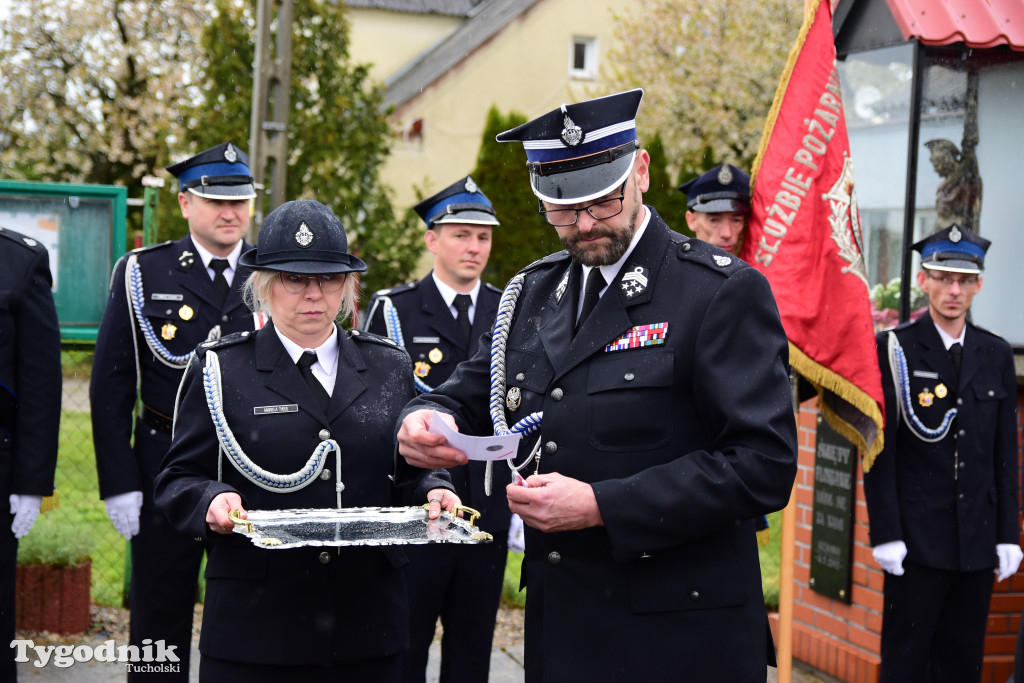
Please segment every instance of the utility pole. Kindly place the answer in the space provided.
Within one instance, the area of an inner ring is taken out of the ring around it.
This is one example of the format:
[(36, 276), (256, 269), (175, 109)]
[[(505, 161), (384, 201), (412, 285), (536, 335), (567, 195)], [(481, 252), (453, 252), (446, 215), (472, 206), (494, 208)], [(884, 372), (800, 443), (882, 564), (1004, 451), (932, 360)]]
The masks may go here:
[[(288, 143), (287, 127), (290, 103), (290, 76), (292, 41), (293, 0), (257, 0), (257, 28), (249, 151), (251, 167), (257, 190), (257, 196), (249, 231), (249, 240), (255, 244), (265, 214), (285, 201)], [(276, 9), (276, 23), (272, 16)]]

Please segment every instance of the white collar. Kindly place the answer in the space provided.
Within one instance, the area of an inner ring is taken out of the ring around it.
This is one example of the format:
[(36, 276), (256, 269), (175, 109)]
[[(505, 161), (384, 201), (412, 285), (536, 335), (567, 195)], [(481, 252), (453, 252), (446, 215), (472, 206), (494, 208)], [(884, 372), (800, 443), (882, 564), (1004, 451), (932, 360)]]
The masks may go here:
[(967, 327), (966, 320), (958, 338), (954, 338), (946, 332), (939, 326), (935, 323), (935, 328), (938, 332), (947, 352), (953, 343), (960, 343), (962, 348), (964, 346), (965, 336)]
[[(431, 275), (434, 283), (445, 302), (447, 306), (452, 307), (456, 295), (460, 293), (439, 279), (436, 272), (432, 271)], [(471, 291), (466, 293), (471, 297), (473, 307), (476, 304), (481, 286), (481, 280), (478, 279)]]
[[(334, 325), (330, 336), (325, 342), (315, 349), (309, 349), (316, 353), (318, 362), (323, 369), (326, 375), (333, 375), (335, 366), (338, 360), (339, 351), (338, 326)], [(307, 348), (300, 346), (288, 338), (275, 326), (274, 329), (293, 362), (297, 362)]]
[[(644, 211), (644, 216), (636, 230), (632, 238), (629, 246), (623, 255), (619, 260), (612, 264), (600, 266), (599, 268), (606, 283), (611, 283), (618, 273), (620, 269), (629, 257), (643, 235), (652, 215), (645, 205), (641, 205)], [(581, 288), (586, 281), (589, 274), (593, 267), (589, 266), (582, 266), (583, 272), (583, 277), (581, 283)]]
[(209, 268), (210, 261), (215, 258), (226, 258), (229, 264), (229, 267), (232, 272), (237, 270), (237, 265), (238, 259), (241, 253), (242, 245), (242, 239), (237, 243), (231, 253), (224, 257), (216, 257), (206, 249), (193, 237), (192, 242), (202, 261), (205, 267)]

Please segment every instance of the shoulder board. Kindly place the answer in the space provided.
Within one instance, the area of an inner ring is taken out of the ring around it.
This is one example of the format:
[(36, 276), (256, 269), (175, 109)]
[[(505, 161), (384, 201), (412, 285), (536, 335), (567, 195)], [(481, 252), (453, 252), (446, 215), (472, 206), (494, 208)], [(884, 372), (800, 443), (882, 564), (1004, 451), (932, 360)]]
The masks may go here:
[(569, 256), (568, 251), (563, 250), (548, 255), (532, 263), (520, 270), (518, 274), (525, 274), (543, 266), (569, 260)]
[(243, 343), (255, 338), (254, 331), (248, 330), (229, 334), (218, 339), (205, 341), (199, 344), (196, 348), (197, 355), (200, 355), (206, 351), (211, 350), (218, 350)]
[(492, 284), (485, 282), (483, 286), (493, 292), (500, 294), (504, 291)]
[(140, 247), (132, 249), (130, 253), (136, 253), (136, 254), (154, 251), (155, 250), (166, 247), (176, 242), (169, 240), (164, 242), (157, 244)]
[(2, 227), (0, 227), (0, 235), (28, 249), (35, 251), (43, 250), (44, 248), (38, 241), (19, 232)]
[(416, 290), (419, 282), (411, 282), (405, 284), (397, 285), (393, 287), (382, 289), (375, 292), (373, 296), (391, 296), (408, 291)]
[(353, 329), (348, 331), (349, 338), (357, 342), (362, 342), (373, 343), (393, 348), (399, 350), (400, 348), (395, 341), (387, 337), (361, 330)]
[(701, 240), (687, 238), (679, 234), (679, 239), (673, 238), (672, 242), (678, 243), (677, 255), (680, 260), (697, 263), (709, 269), (727, 276), (750, 266), (736, 256)]

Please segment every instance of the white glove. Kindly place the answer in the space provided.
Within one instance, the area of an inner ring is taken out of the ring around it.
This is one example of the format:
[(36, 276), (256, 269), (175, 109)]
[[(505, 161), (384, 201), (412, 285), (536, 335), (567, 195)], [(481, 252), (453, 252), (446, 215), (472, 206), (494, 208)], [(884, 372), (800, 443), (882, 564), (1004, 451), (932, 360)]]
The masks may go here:
[(139, 532), (140, 511), (143, 499), (142, 491), (132, 491), (127, 493), (115, 495), (104, 499), (108, 515), (116, 530), (124, 537), (129, 540)]
[(999, 561), (998, 568), (993, 571), (997, 574), (997, 582), (1000, 582), (1016, 573), (1024, 556), (1024, 551), (1016, 544), (997, 544), (996, 549)]
[(904, 574), (902, 563), (907, 554), (907, 548), (903, 540), (898, 540), (881, 544), (873, 548), (873, 555), (876, 562), (880, 565), (883, 570), (896, 576), (900, 576)]
[(9, 496), (10, 510), (11, 514), (15, 515), (11, 528), (16, 538), (21, 538), (28, 534), (40, 512), (42, 497), (38, 496), (12, 494)]
[(525, 551), (525, 541), (524, 526), (522, 520), (518, 514), (512, 514), (508, 536), (507, 546), (509, 551), (521, 553)]

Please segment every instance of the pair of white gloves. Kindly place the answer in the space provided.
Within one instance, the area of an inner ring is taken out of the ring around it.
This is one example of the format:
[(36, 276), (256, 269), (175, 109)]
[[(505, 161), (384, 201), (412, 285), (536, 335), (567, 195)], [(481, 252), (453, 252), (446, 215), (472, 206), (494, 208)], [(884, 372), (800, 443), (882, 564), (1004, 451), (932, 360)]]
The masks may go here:
[[(907, 548), (904, 542), (901, 540), (884, 543), (873, 547), (873, 557), (883, 570), (896, 576), (905, 574), (902, 564), (907, 554)], [(1016, 544), (996, 544), (996, 552), (999, 561), (998, 566), (994, 571), (997, 576), (997, 582), (1001, 582), (1016, 573), (1024, 556), (1024, 551)]]
[(141, 491), (132, 491), (127, 493), (110, 496), (104, 499), (108, 516), (116, 530), (128, 540), (139, 533), (139, 526), (140, 512), (143, 500), (143, 495)]

